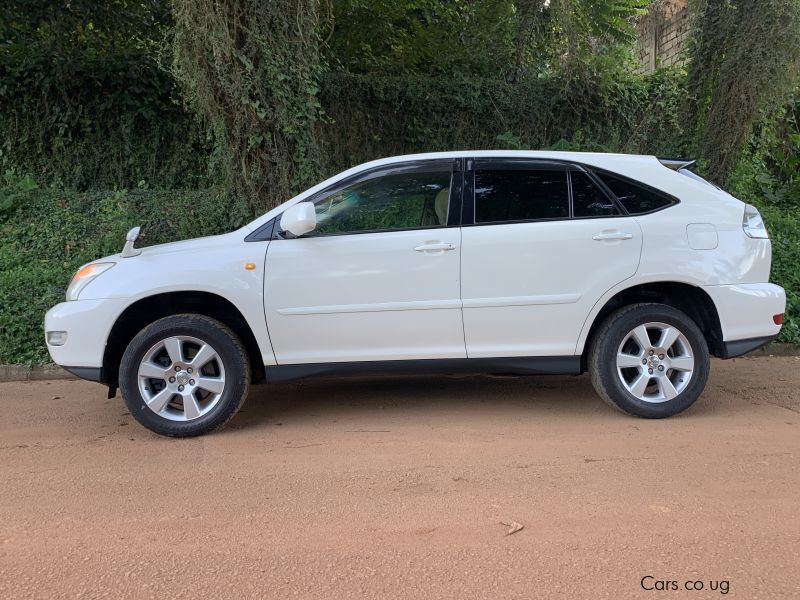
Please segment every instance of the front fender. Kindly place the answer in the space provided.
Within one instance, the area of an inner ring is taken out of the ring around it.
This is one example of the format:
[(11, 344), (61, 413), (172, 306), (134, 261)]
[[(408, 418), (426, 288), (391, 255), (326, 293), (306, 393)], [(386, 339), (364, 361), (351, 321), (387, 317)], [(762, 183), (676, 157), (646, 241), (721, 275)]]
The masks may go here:
[(219, 236), (143, 249), (142, 254), (130, 258), (110, 257), (116, 264), (87, 285), (81, 292), (79, 300), (114, 300), (125, 299), (123, 309), (138, 301), (148, 297), (171, 292), (205, 292), (225, 298), (240, 311), (253, 332), (265, 365), (275, 364), (275, 360), (269, 336), (263, 307), (265, 258), (268, 242), (246, 242), (233, 234)]

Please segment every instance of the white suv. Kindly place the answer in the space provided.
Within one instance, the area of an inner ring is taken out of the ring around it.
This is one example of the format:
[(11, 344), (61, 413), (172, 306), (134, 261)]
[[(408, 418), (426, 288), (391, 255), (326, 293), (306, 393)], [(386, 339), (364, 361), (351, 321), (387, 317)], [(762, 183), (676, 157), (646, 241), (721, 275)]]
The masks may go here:
[(726, 359), (757, 348), (778, 335), (785, 306), (785, 290), (769, 283), (771, 246), (759, 212), (689, 172), (687, 163), (640, 156), (586, 153), (485, 151), (423, 154), (382, 159), (350, 169), (315, 186), (233, 233), (139, 249), (133, 247), (139, 230), (133, 229), (121, 253), (84, 265), (71, 280), (66, 301), (52, 308), (45, 317), (46, 341), (53, 360), (75, 375), (108, 385), (111, 398), (119, 385), (129, 410), (142, 424), (161, 435), (188, 436), (211, 431), (231, 418), (244, 401), (250, 383), (320, 375), (441, 372), (546, 373), (577, 374), (588, 371), (600, 396), (621, 411), (644, 417), (666, 417), (686, 409), (700, 396), (709, 374), (709, 353)]

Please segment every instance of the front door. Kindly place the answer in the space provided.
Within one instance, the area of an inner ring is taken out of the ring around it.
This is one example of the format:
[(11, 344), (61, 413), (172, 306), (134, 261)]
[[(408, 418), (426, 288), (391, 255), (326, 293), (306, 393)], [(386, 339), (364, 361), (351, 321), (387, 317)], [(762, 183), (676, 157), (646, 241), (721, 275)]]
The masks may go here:
[(466, 357), (460, 299), (460, 258), (461, 234), (457, 218), (448, 219), (451, 192), (460, 201), (461, 187), (453, 185), (452, 161), (437, 160), (400, 165), (356, 176), (312, 197), (317, 212), (317, 227), (313, 232), (293, 240), (279, 234), (270, 242), (266, 257), (265, 306), (268, 328), (278, 364), (320, 363)]
[(606, 291), (635, 273), (638, 266), (642, 241), (641, 230), (633, 217), (623, 216), (620, 206), (597, 186), (589, 174), (577, 166), (544, 161), (489, 160), (475, 160), (474, 171), (469, 173), (470, 191), (464, 196), (465, 216), (462, 244), (462, 294), (466, 346), (469, 357), (570, 356), (574, 354), (581, 329), (593, 306)]

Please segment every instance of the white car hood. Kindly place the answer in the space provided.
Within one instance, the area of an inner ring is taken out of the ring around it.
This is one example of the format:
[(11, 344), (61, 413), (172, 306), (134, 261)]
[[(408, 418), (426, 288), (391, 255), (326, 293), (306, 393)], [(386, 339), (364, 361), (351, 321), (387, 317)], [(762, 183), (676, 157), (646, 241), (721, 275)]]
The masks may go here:
[[(151, 246), (137, 247), (137, 250), (142, 250), (139, 255), (131, 257), (122, 257), (118, 254), (107, 258), (109, 258), (120, 261), (133, 261), (143, 258), (153, 258), (158, 256), (179, 253), (194, 253), (209, 250), (223, 246), (229, 246), (236, 243), (242, 243), (243, 239), (242, 235), (236, 235), (237, 231), (232, 233), (210, 236), (160, 244)], [(103, 262), (103, 258), (96, 262)]]

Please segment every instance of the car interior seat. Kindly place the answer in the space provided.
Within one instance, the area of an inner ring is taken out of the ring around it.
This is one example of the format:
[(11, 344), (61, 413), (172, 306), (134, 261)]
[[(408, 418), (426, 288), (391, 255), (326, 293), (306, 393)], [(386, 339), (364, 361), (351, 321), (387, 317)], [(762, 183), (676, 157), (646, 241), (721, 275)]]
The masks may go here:
[(439, 225), (446, 225), (447, 221), (447, 217), (449, 196), (449, 187), (445, 187), (437, 193), (434, 202), (434, 207), (438, 222)]

